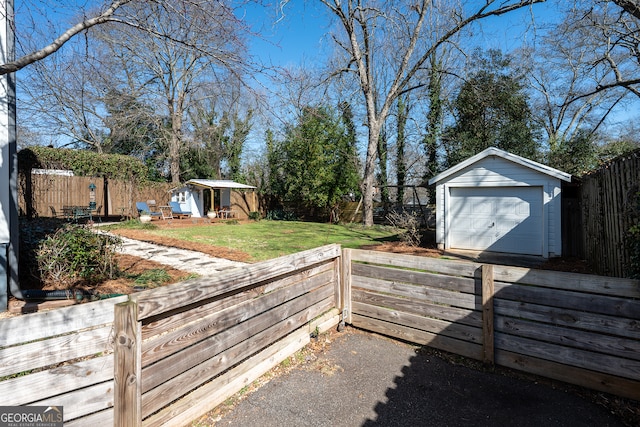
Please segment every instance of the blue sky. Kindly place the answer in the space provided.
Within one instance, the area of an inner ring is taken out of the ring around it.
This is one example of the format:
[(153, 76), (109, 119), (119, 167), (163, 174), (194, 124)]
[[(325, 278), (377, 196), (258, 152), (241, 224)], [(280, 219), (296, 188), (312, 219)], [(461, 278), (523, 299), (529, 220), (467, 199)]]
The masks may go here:
[(315, 1), (309, 2), (293, 0), (285, 5), (283, 9), (255, 7), (247, 10), (246, 18), (252, 25), (254, 30), (262, 36), (263, 40), (258, 39), (252, 41), (251, 49), (254, 54), (259, 56), (265, 63), (280, 66), (297, 66), (304, 62), (314, 60), (318, 55), (327, 53), (324, 49), (331, 43), (326, 39), (330, 24), (324, 6)]
[[(265, 40), (252, 42), (252, 52), (267, 62), (271, 61), (274, 65), (287, 66), (296, 66), (308, 61), (312, 61), (320, 55), (327, 55), (332, 42), (328, 37), (331, 23), (325, 6), (316, 1), (291, 0), (283, 7), (284, 15), (273, 6), (268, 9), (255, 7), (246, 9), (246, 17), (256, 31), (260, 33)], [(526, 8), (505, 15), (485, 20), (475, 33), (477, 41), (483, 48), (499, 48), (506, 52), (518, 47), (523, 41), (530, 41), (533, 36), (532, 26), (541, 31), (543, 24), (547, 24), (557, 16), (552, 2), (533, 5), (532, 9)], [(530, 30), (529, 34), (525, 34), (526, 30)]]

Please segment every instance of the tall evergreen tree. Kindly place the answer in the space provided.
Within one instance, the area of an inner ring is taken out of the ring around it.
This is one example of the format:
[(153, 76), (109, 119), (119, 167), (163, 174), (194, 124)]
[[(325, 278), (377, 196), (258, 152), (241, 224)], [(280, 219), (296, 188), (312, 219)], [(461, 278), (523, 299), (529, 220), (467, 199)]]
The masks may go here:
[(334, 217), (336, 205), (344, 195), (357, 192), (359, 179), (355, 161), (356, 153), (348, 126), (344, 126), (342, 119), (334, 110), (326, 107), (305, 107), (298, 121), (287, 128), (283, 141), (267, 140), (267, 153), (270, 173), (269, 186), (274, 196), (283, 206), (305, 211), (313, 215), (329, 218)]
[(510, 67), (510, 59), (497, 50), (491, 50), (484, 54), (476, 54), (475, 70), (462, 86), (454, 102), (455, 118), (457, 122), (446, 130), (443, 138), (446, 154), (446, 166), (450, 167), (471, 156), (489, 147), (496, 147), (537, 161), (540, 156), (537, 130), (520, 77), (516, 75)]

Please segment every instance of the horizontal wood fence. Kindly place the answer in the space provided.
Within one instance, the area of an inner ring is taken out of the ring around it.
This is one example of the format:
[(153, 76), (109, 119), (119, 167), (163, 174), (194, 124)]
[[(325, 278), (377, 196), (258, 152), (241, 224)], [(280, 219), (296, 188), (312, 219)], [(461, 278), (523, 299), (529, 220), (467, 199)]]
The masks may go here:
[[(0, 394), (4, 406), (24, 405), (53, 406), (63, 406), (65, 420), (82, 420), (90, 414), (102, 414), (95, 425), (109, 425), (112, 419), (114, 375), (112, 335), (113, 331), (114, 305), (126, 301), (128, 297), (120, 297), (0, 320)], [(82, 426), (90, 425), (80, 421), (67, 424)]]
[(622, 396), (640, 400), (640, 281), (578, 274), (489, 265), (385, 253), (344, 249), (343, 257), (344, 278), (351, 304), (344, 309), (348, 312), (347, 321), (358, 327), (488, 362)]
[(633, 225), (640, 225), (640, 150), (635, 151), (620, 157), (604, 165), (596, 171), (584, 177), (580, 188), (581, 196), (584, 256), (597, 274), (620, 277), (630, 277), (629, 270), (631, 259), (629, 232)]
[(119, 426), (158, 425), (183, 425), (207, 412), (306, 344), (313, 329), (325, 330), (338, 324), (338, 287), (340, 247), (335, 244), (224, 272), (218, 276), (197, 279), (133, 295), (130, 301), (116, 305), (115, 317), (115, 381), (114, 424)]
[(635, 280), (518, 268), (351, 249), (331, 245), (295, 254), (132, 295), (0, 320), (0, 393), (4, 405), (64, 406), (65, 425), (184, 425), (206, 413), (308, 343), (312, 330), (324, 331), (336, 325), (341, 317), (356, 327), (527, 372), (638, 400), (640, 400), (640, 281)]

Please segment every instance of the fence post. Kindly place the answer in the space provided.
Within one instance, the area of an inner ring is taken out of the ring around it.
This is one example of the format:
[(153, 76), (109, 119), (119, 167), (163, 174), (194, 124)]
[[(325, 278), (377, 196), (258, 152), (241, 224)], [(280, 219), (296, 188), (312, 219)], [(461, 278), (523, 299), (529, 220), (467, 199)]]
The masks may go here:
[(137, 321), (138, 307), (134, 301), (115, 304), (114, 323), (115, 336), (114, 355), (114, 427), (136, 427), (140, 425), (142, 420), (141, 409), (141, 324)]
[(343, 321), (350, 324), (352, 323), (351, 296), (351, 249), (342, 249), (342, 255), (341, 276), (342, 296), (341, 306), (343, 317)]
[(494, 272), (493, 265), (488, 265), (482, 264), (482, 302), (483, 342), (483, 362), (485, 363), (494, 364), (494, 309), (493, 305), (494, 291)]

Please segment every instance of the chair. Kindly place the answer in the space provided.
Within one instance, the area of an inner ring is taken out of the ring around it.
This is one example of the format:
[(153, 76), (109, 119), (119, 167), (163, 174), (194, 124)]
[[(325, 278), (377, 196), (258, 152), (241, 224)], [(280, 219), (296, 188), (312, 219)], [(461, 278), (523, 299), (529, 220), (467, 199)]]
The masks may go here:
[(153, 220), (153, 218), (157, 217), (157, 218), (161, 217), (161, 213), (159, 212), (152, 212), (146, 202), (136, 202), (136, 208), (138, 212), (139, 216), (143, 211), (149, 213)]
[(159, 208), (163, 220), (170, 219), (174, 219), (174, 218), (171, 206), (160, 206)]
[(179, 219), (183, 218), (187, 218), (191, 217), (192, 213), (188, 211), (183, 211), (180, 206), (179, 202), (172, 201), (169, 204), (171, 208), (172, 213)]
[(51, 213), (53, 218), (58, 218), (60, 217), (56, 210), (53, 206), (50, 206)]

